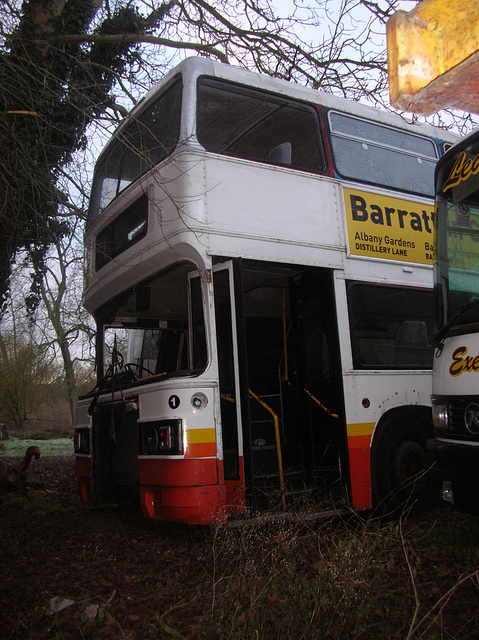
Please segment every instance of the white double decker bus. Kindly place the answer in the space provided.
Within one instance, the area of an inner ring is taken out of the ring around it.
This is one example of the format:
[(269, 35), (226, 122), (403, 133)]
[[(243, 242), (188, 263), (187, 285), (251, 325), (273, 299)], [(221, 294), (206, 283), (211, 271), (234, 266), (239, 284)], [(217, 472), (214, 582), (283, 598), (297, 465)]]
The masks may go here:
[(433, 173), (448, 134), (428, 127), (410, 126), (399, 117), (306, 88), (194, 57), (180, 64), (138, 104), (104, 149), (96, 165), (85, 239), (86, 261), (84, 304), (96, 319), (98, 384), (81, 402), (75, 440), (76, 468), (81, 496), (88, 503), (130, 498), (140, 501), (145, 517), (204, 524), (223, 521), (250, 508), (289, 511), (306, 502), (319, 510), (346, 507), (362, 511), (400, 492), (401, 485), (425, 465), (425, 442), (431, 435)]

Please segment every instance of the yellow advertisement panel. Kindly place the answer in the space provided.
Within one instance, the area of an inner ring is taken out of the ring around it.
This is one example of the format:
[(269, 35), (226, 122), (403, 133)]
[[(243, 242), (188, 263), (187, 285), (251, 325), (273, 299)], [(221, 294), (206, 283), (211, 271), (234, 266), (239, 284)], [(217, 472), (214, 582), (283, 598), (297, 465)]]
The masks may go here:
[(433, 230), (434, 210), (433, 205), (429, 206), (389, 196), (384, 196), (356, 189), (344, 188), (345, 205), (350, 255), (431, 265), (433, 261)]

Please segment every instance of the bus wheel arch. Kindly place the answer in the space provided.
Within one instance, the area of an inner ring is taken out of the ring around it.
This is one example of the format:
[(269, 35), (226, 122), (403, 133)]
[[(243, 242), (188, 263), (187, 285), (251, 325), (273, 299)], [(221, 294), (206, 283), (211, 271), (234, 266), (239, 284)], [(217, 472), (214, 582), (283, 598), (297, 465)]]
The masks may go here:
[(393, 511), (407, 505), (416, 511), (424, 511), (434, 502), (434, 491), (428, 471), (431, 464), (426, 448), (426, 441), (432, 437), (432, 419), (430, 407), (418, 406), (416, 407), (403, 407), (391, 410), (381, 418), (375, 431), (371, 449), (371, 479), (373, 506), (383, 511)]

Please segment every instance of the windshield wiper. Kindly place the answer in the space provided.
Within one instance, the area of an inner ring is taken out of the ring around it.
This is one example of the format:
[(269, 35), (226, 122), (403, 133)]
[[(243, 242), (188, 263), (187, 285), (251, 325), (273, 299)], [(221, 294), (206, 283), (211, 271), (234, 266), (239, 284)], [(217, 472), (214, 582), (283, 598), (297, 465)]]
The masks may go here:
[(461, 306), (456, 312), (442, 328), (435, 332), (433, 338), (433, 342), (435, 347), (442, 348), (444, 341), (453, 325), (457, 322), (460, 317), (469, 309), (479, 303), (479, 297), (473, 297), (469, 302)]

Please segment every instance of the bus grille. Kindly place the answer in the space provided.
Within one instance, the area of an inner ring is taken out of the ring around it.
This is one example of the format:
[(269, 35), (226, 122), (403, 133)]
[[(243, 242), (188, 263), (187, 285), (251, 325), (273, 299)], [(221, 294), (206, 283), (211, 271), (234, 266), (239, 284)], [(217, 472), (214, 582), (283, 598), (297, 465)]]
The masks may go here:
[[(469, 441), (479, 441), (479, 428), (472, 426), (470, 431), (466, 425), (465, 415), (467, 407), (472, 407), (473, 410), (476, 404), (478, 413), (479, 411), (479, 397), (475, 396), (471, 396), (467, 397), (449, 399), (449, 410), (450, 420), (448, 436), (455, 439)], [(441, 436), (445, 436), (446, 434), (441, 433)]]

